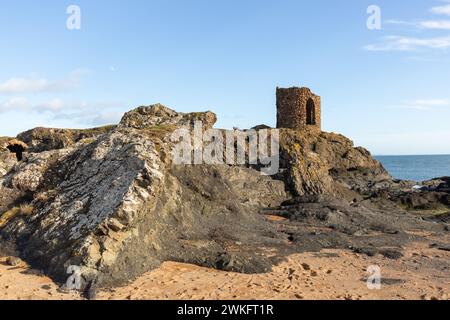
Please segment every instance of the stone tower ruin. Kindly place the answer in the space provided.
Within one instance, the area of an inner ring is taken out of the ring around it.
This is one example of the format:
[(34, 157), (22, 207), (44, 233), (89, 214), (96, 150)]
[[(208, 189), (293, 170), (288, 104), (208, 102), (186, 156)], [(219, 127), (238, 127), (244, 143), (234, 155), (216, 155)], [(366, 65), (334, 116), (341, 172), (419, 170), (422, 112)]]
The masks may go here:
[(313, 93), (309, 88), (301, 87), (303, 88), (293, 87), (291, 88), (277, 88), (276, 94), (277, 106), (277, 128), (286, 128), (300, 130), (308, 128), (313, 128), (321, 130), (321, 98)]

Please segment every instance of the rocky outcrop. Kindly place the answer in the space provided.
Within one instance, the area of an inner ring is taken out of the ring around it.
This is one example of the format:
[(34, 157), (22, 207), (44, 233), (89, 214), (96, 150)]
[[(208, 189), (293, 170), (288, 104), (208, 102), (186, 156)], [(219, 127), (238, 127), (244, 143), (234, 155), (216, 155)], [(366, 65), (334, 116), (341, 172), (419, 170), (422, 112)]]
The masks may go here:
[[(427, 221), (406, 211), (420, 208), (404, 206), (399, 195), (409, 196), (429, 191), (412, 191), (410, 185), (393, 180), (380, 164), (364, 148), (355, 148), (349, 139), (337, 134), (282, 129), (280, 133), (281, 173), (275, 177), (261, 175), (256, 165), (177, 165), (173, 163), (171, 134), (176, 128), (192, 126), (196, 120), (202, 121), (205, 128), (212, 128), (217, 118), (212, 112), (179, 114), (161, 104), (132, 110), (125, 115), (118, 126), (87, 130), (35, 129), (17, 136), (30, 148), (21, 161), (1, 153), (5, 173), (0, 176), (0, 248), (15, 251), (25, 260), (63, 283), (68, 277), (67, 271), (70, 266), (79, 266), (86, 285), (109, 286), (124, 282), (169, 260), (185, 262), (239, 272), (264, 272), (287, 254), (304, 250), (319, 250), (325, 247), (341, 247), (372, 254), (376, 252), (395, 258), (401, 250), (402, 244), (413, 239), (405, 230), (417, 228), (431, 232), (444, 232), (446, 224)], [(265, 216), (280, 216), (288, 220), (276, 223)], [(434, 187), (445, 190), (444, 181)]]
[(318, 134), (315, 130), (295, 130), (283, 129), (281, 133), (280, 153), (281, 159), (281, 165), (286, 171), (285, 179), (292, 193), (298, 196), (310, 194), (323, 194), (350, 197), (367, 190), (373, 185), (385, 181), (392, 181), (391, 177), (378, 161), (374, 159), (368, 151), (360, 147), (355, 148), (352, 141), (342, 135), (331, 133), (322, 132)]
[(4, 149), (0, 150), (0, 177), (4, 176), (12, 167), (16, 164), (17, 160), (16, 156), (8, 150), (7, 149)]
[(25, 143), (28, 147), (30, 152), (37, 153), (51, 150), (67, 148), (80, 141), (85, 140), (86, 143), (97, 137), (114, 129), (116, 126), (106, 126), (97, 128), (80, 130), (70, 129), (36, 128), (19, 134), (17, 138)]
[(29, 147), (23, 142), (17, 139), (13, 138), (4, 137), (0, 137), (0, 177), (4, 176), (15, 164), (19, 159), (19, 161), (23, 158), (23, 154)]
[(119, 126), (138, 129), (143, 129), (151, 127), (156, 128), (160, 126), (175, 126), (179, 127), (184, 126), (193, 126), (196, 120), (202, 123), (205, 128), (212, 128), (215, 123), (216, 123), (217, 119), (215, 114), (211, 112), (181, 113), (176, 112), (160, 104), (149, 106), (142, 106), (132, 111), (125, 114), (121, 121)]
[(436, 178), (428, 181), (424, 181), (422, 184), (422, 190), (432, 191), (439, 192), (445, 192), (449, 193), (450, 191), (450, 177), (439, 177), (441, 178)]
[[(247, 272), (263, 271), (269, 267), (263, 260), (245, 256), (245, 250), (239, 254), (229, 254), (225, 246), (239, 241), (248, 243), (260, 233), (260, 237), (271, 229), (266, 224), (256, 219), (257, 208), (275, 205), (287, 197), (282, 183), (261, 175), (257, 171), (246, 168), (218, 166), (180, 167), (172, 165), (170, 159), (170, 128), (161, 125), (175, 125), (174, 118), (181, 119), (180, 125), (186, 125), (186, 119), (210, 119), (210, 114), (190, 114), (179, 116), (169, 109), (157, 105), (151, 114), (152, 120), (136, 129), (134, 119), (142, 117), (142, 109), (126, 114), (118, 127), (89, 143), (80, 141), (65, 148), (29, 154), (25, 160), (17, 164), (1, 181), (1, 211), (6, 213), (1, 234), (4, 240), (14, 244), (23, 257), (61, 281), (67, 278), (66, 270), (71, 265), (81, 266), (86, 279), (96, 279), (102, 284), (124, 281), (156, 266), (162, 261), (170, 259)], [(33, 208), (32, 213), (24, 215), (16, 207), (25, 204)]]

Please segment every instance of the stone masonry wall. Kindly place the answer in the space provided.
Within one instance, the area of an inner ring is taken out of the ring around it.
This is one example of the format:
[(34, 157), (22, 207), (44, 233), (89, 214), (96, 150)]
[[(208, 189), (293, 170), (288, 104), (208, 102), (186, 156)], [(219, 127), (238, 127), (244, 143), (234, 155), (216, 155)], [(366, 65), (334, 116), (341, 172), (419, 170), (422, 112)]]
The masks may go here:
[[(304, 88), (293, 87), (291, 88), (277, 88), (277, 128), (287, 128), (299, 130), (307, 128), (316, 128), (321, 130), (321, 98), (313, 93), (309, 88)], [(311, 110), (309, 110), (308, 105), (310, 106)]]

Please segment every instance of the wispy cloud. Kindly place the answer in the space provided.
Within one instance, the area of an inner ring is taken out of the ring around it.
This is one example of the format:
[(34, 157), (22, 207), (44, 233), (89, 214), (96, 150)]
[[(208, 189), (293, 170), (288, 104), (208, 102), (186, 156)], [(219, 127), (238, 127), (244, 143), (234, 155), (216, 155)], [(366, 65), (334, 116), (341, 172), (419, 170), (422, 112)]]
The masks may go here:
[(75, 112), (61, 113), (55, 114), (52, 118), (52, 120), (70, 120), (82, 124), (95, 126), (118, 123), (123, 115), (123, 112), (117, 111), (101, 111), (81, 112), (73, 111)]
[(51, 120), (70, 120), (74, 122), (86, 125), (98, 125), (116, 123), (118, 122), (123, 114), (122, 110), (124, 109), (123, 103), (111, 101), (102, 101), (91, 103), (83, 101), (64, 101), (60, 99), (54, 99), (33, 104), (26, 97), (14, 97), (0, 103), (0, 114), (6, 112), (14, 111), (25, 112), (32, 112), (45, 115)]
[(433, 7), (430, 9), (430, 11), (435, 14), (445, 15), (449, 15), (450, 17), (450, 4), (448, 5), (439, 6)]
[(0, 104), (0, 113), (9, 111), (14, 110), (23, 110), (27, 109), (31, 106), (30, 105), (27, 99), (22, 97), (15, 97), (1, 103)]
[(441, 99), (431, 99), (427, 100), (418, 100), (414, 101), (414, 104), (428, 106), (448, 106), (450, 105), (450, 101), (449, 100)]
[(70, 73), (64, 78), (60, 80), (54, 81), (39, 77), (36, 75), (32, 75), (28, 77), (14, 77), (0, 83), (0, 93), (5, 94), (17, 94), (47, 92), (55, 92), (73, 89), (79, 86), (83, 76), (90, 72), (86, 69), (76, 69)]
[(434, 109), (437, 107), (450, 107), (450, 101), (445, 99), (427, 99), (423, 100), (419, 100), (411, 101), (398, 105), (394, 106), (391, 107), (395, 108), (406, 109), (423, 111), (424, 110), (429, 110)]
[(423, 38), (406, 37), (398, 36), (386, 36), (380, 43), (367, 45), (363, 49), (370, 51), (412, 51), (416, 50), (420, 48), (439, 49), (445, 49), (450, 47), (450, 36), (445, 37)]
[(414, 22), (411, 22), (400, 20), (391, 19), (389, 20), (384, 21), (385, 24), (395, 25), (408, 26), (415, 26), (418, 24)]
[(431, 20), (429, 21), (423, 21), (419, 23), (419, 27), (422, 28), (426, 29), (443, 30), (450, 30), (450, 20)]
[(450, 30), (450, 20), (430, 20), (414, 22), (411, 22), (399, 20), (387, 20), (384, 24), (412, 27), (416, 29), (421, 29), (442, 30)]
[[(430, 36), (426, 37), (400, 36), (393, 35), (382, 38), (380, 42), (367, 45), (363, 48), (369, 51), (414, 51), (418, 49), (445, 49), (450, 47), (450, 36)], [(390, 19), (383, 22), (388, 25), (403, 26), (410, 30), (450, 30), (450, 20), (440, 19), (418, 20), (409, 21), (394, 19)], [(430, 12), (437, 15), (446, 15), (450, 16), (450, 4), (437, 6), (430, 9)]]
[(36, 104), (32, 104), (26, 97), (14, 97), (0, 103), (0, 112), (19, 111), (27, 111), (44, 112), (55, 113), (70, 109), (86, 109), (86, 103), (67, 103), (59, 99), (53, 99), (48, 101), (44, 101)]
[(58, 112), (63, 110), (68, 107), (66, 103), (60, 99), (56, 98), (49, 101), (44, 102), (36, 105), (33, 109), (40, 112)]

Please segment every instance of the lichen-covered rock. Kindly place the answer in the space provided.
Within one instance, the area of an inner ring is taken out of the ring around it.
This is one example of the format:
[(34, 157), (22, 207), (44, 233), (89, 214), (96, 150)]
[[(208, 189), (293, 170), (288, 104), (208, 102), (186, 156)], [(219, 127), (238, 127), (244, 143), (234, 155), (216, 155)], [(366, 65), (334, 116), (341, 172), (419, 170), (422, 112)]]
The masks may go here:
[(2, 177), (17, 163), (18, 157), (22, 157), (22, 153), (28, 149), (28, 146), (24, 142), (14, 138), (4, 137), (0, 137), (0, 178)]
[(391, 177), (378, 161), (374, 159), (368, 151), (360, 147), (355, 148), (352, 141), (341, 135), (305, 129), (300, 131), (295, 130), (283, 129), (281, 133), (280, 149), (281, 163), (282, 167), (286, 169), (285, 179), (294, 195), (317, 194), (340, 195), (345, 191), (355, 190), (359, 192), (373, 184), (383, 181), (392, 181)]
[(0, 150), (0, 178), (2, 177), (16, 164), (17, 160), (16, 156), (9, 151), (7, 150)]
[[(170, 159), (171, 149), (170, 130), (158, 130), (161, 125), (184, 126), (191, 123), (191, 119), (209, 119), (209, 114), (178, 115), (172, 112), (162, 114), (157, 111), (158, 119), (153, 119), (155, 113), (150, 113), (145, 128), (139, 129), (123, 125), (94, 139), (91, 143), (70, 143), (68, 147), (30, 154), (0, 181), (1, 211), (12, 209), (20, 202), (33, 206), (33, 215), (8, 215), (8, 221), (0, 230), (0, 234), (4, 241), (14, 244), (25, 259), (61, 281), (67, 279), (66, 269), (72, 265), (79, 266), (87, 280), (96, 279), (98, 285), (111, 284), (127, 280), (158, 265), (161, 261), (174, 260), (197, 263), (214, 267), (220, 264), (225, 269), (247, 272), (265, 271), (269, 266), (264, 258), (250, 257), (243, 254), (227, 254), (228, 243), (245, 239), (249, 246), (256, 237), (268, 237), (269, 225), (256, 219), (259, 208), (276, 205), (287, 198), (283, 183), (262, 175), (257, 171), (249, 168), (220, 166), (174, 166)], [(224, 254), (234, 260), (233, 264), (223, 262)], [(248, 263), (237, 263), (241, 259), (250, 259)], [(273, 241), (283, 241), (275, 236)]]
[(159, 126), (169, 126), (173, 125), (180, 126), (193, 126), (195, 121), (202, 121), (204, 128), (212, 128), (215, 123), (216, 123), (217, 119), (215, 114), (211, 112), (185, 113), (179, 113), (160, 104), (156, 104), (149, 106), (143, 106), (133, 110), (125, 114), (120, 122), (120, 126), (125, 127), (129, 127), (137, 129), (142, 129)]
[(79, 130), (73, 129), (64, 129), (42, 128), (35, 128), (19, 134), (17, 138), (27, 144), (30, 152), (40, 152), (58, 149), (64, 149), (80, 141), (85, 140), (88, 142), (93, 139), (112, 130), (116, 126), (105, 126), (103, 127)]
[[(125, 132), (118, 130), (100, 138), (94, 143), (76, 148), (45, 152), (34, 154), (17, 167), (17, 172), (11, 172), (4, 180), (3, 189), (9, 188), (40, 195), (31, 202), (38, 209), (36, 214), (24, 221), (9, 225), (5, 231), (22, 240), (18, 243), (23, 245), (23, 253), (30, 259), (38, 262), (55, 274), (63, 274), (68, 264), (80, 264), (81, 261), (70, 262), (70, 257), (78, 254), (81, 258), (83, 250), (91, 249), (91, 234), (98, 231), (102, 224), (106, 224), (109, 219), (116, 218), (126, 226), (132, 225), (140, 207), (154, 193), (163, 174), (159, 170), (159, 158), (154, 143), (140, 133), (129, 131)], [(107, 247), (105, 247), (105, 265), (112, 264), (113, 260)], [(94, 266), (101, 261), (88, 261), (90, 266)], [(127, 236), (121, 235), (125, 241)], [(55, 161), (49, 161), (52, 156)], [(93, 260), (87, 256), (83, 258)]]
[(439, 177), (441, 178), (437, 178), (427, 181), (422, 182), (423, 189), (432, 191), (441, 192), (450, 192), (450, 177)]

